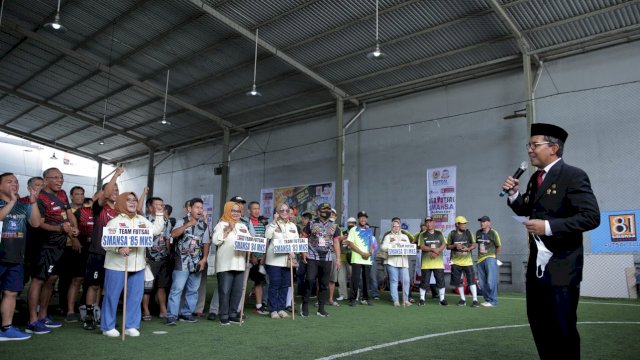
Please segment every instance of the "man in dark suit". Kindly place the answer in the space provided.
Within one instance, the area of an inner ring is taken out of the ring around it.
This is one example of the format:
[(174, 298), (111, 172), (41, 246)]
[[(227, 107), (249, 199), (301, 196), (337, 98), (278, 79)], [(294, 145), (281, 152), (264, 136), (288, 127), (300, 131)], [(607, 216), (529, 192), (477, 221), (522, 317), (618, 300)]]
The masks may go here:
[(580, 283), (582, 279), (583, 261), (583, 232), (596, 228), (600, 222), (599, 208), (587, 174), (582, 170), (564, 163), (562, 159), (564, 144), (568, 135), (566, 131), (555, 125), (538, 123), (531, 126), (531, 136), (527, 148), (531, 164), (539, 169), (530, 179), (525, 192), (521, 194), (518, 189), (519, 181), (510, 176), (503, 182), (503, 188), (509, 192), (508, 204), (517, 215), (528, 216), (529, 220), (523, 223), (529, 233), (529, 246), (530, 250), (526, 280), (527, 314), (540, 359), (580, 359), (580, 339), (576, 326)]

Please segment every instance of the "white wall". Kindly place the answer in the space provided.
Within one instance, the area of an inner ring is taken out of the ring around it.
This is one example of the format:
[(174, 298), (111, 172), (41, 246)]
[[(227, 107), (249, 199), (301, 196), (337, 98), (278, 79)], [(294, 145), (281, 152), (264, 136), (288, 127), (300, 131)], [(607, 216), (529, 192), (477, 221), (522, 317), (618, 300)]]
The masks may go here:
[[(351, 213), (363, 209), (369, 212), (371, 224), (379, 224), (380, 219), (394, 216), (417, 218), (425, 215), (426, 189), (426, 168), (447, 165), (458, 165), (458, 214), (474, 219), (485, 214), (491, 217), (503, 240), (503, 261), (512, 261), (514, 285), (502, 289), (523, 290), (523, 264), (528, 252), (525, 232), (513, 220), (504, 199), (497, 196), (502, 180), (527, 158), (523, 143), (527, 142), (526, 119), (502, 120), (504, 116), (524, 107), (524, 80), (521, 72), (511, 71), (369, 105), (366, 112), (349, 130), (346, 139), (345, 178), (349, 179), (349, 204)], [(640, 111), (640, 69), (637, 65), (640, 54), (640, 41), (547, 63), (536, 94), (537, 122), (553, 122), (569, 131), (564, 158), (569, 163), (582, 168), (589, 174), (602, 210), (633, 209), (640, 207), (640, 198), (635, 195), (637, 140), (640, 130), (637, 115)], [(231, 166), (229, 195), (241, 195), (250, 200), (258, 199), (261, 188), (283, 186), (335, 180), (336, 168), (335, 116), (301, 122), (276, 129), (251, 134), (250, 139), (234, 154)], [(156, 170), (155, 193), (174, 205), (203, 192), (219, 193), (219, 177), (213, 175), (213, 167), (221, 161), (220, 143), (179, 151)], [(122, 189), (142, 189), (146, 183), (146, 159), (128, 164)], [(472, 221), (470, 228), (475, 229), (479, 225)], [(242, 139), (232, 139), (232, 146)]]

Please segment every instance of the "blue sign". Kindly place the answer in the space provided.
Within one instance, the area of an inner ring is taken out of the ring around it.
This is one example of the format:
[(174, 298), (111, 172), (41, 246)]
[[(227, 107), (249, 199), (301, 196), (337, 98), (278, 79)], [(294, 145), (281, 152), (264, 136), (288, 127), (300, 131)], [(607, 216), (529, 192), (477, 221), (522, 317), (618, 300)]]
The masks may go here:
[(640, 218), (640, 210), (630, 210), (628, 211), (622, 211), (602, 212), (600, 226), (590, 232), (591, 250), (591, 254), (600, 253), (640, 252), (640, 242), (638, 236), (638, 227), (637, 222)]

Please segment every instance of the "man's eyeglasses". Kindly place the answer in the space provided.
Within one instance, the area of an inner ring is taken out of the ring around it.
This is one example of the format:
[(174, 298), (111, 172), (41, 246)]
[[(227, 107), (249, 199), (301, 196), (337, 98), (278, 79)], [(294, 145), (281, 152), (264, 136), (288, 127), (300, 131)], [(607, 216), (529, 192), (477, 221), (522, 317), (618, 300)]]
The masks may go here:
[(548, 142), (540, 142), (526, 143), (525, 146), (526, 150), (533, 149), (531, 150), (535, 150), (538, 147), (545, 144), (551, 144), (553, 143), (546, 141)]

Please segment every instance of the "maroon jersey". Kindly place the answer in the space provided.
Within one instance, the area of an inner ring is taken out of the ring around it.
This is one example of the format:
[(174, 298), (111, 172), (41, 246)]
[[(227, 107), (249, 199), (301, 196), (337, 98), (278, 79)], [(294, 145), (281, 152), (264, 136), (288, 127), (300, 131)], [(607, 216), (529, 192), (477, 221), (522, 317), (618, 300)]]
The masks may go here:
[(52, 225), (59, 225), (65, 222), (68, 222), (66, 210), (70, 209), (68, 198), (66, 192), (62, 190), (55, 194), (48, 193), (44, 190), (38, 194), (38, 200), (43, 205), (44, 209), (43, 215), (46, 223)]
[(93, 231), (94, 225), (94, 218), (92, 209), (87, 207), (78, 208), (74, 214), (77, 220), (79, 233), (78, 237), (82, 245), (86, 245), (90, 244), (91, 240), (91, 236)]

